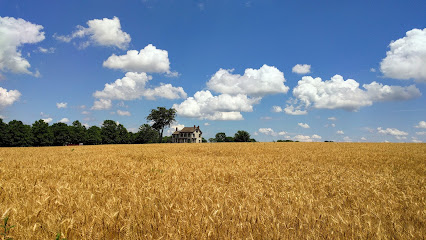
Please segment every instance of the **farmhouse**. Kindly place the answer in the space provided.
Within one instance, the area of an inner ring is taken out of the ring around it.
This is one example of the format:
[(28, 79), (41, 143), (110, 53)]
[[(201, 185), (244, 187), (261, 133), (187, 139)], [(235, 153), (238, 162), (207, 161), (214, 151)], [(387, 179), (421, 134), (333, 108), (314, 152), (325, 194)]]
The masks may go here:
[(172, 135), (172, 142), (175, 143), (201, 143), (202, 141), (202, 130), (201, 132), (199, 125), (197, 128), (194, 124), (194, 127), (185, 127), (181, 130), (179, 131), (177, 127), (176, 130)]

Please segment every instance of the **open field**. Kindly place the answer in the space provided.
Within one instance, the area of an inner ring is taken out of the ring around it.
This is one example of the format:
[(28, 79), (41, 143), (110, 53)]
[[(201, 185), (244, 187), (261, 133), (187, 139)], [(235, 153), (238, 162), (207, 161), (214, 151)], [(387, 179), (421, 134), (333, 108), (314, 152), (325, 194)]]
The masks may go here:
[(54, 239), (59, 232), (68, 239), (179, 239), (236, 239), (306, 239), (360, 239), (382, 238), (407, 239), (424, 239), (426, 235), (425, 181), (426, 177), (426, 144), (352, 143), (220, 143), (214, 144), (181, 144), (119, 145), (33, 148), (0, 148), (0, 217), (10, 216), (9, 223), (14, 226), (8, 235), (14, 239)]

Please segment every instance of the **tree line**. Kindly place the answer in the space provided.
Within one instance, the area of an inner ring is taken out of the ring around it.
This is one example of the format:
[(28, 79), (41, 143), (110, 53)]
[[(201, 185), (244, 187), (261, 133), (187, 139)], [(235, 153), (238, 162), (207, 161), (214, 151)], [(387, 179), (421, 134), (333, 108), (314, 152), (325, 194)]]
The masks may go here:
[(87, 128), (77, 120), (70, 125), (63, 123), (55, 123), (50, 125), (42, 120), (35, 121), (32, 125), (25, 125), (22, 121), (14, 120), (6, 123), (0, 118), (0, 147), (17, 147), (40, 146), (60, 146), (72, 144), (96, 145), (99, 144), (122, 144), (149, 143), (158, 142), (158, 131), (148, 124), (143, 124), (137, 133), (129, 132), (122, 124), (118, 124), (112, 120), (105, 120), (101, 127), (93, 126)]
[(209, 142), (256, 142), (256, 140), (250, 137), (250, 135), (247, 131), (241, 130), (240, 130), (235, 133), (233, 137), (231, 136), (225, 136), (227, 135), (223, 132), (220, 132), (215, 135), (215, 138), (209, 138)]

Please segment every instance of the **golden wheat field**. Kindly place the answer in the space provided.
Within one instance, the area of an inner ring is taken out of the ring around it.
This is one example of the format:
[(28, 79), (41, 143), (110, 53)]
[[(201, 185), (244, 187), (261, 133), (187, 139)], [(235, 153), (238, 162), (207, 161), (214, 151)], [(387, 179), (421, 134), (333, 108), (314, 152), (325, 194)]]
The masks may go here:
[(0, 148), (0, 210), (1, 222), (9, 215), (9, 225), (16, 225), (7, 234), (14, 239), (55, 239), (58, 234), (67, 239), (424, 239), (426, 235), (425, 181), (426, 177), (426, 144), (354, 143), (217, 143), (213, 144), (177, 144), (119, 145), (28, 148)]

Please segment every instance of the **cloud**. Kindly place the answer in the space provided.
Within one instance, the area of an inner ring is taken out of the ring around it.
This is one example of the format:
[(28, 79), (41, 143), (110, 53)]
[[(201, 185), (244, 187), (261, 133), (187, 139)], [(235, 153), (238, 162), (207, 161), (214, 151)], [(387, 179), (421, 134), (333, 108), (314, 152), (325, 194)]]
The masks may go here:
[(177, 122), (173, 123), (175, 124), (170, 125), (170, 129), (169, 127), (166, 131), (167, 136), (168, 135), (172, 135), (176, 130), (176, 128), (179, 130), (183, 129), (185, 126), (181, 124), (180, 124)]
[(351, 142), (352, 140), (350, 137), (346, 136), (342, 139), (346, 142)]
[(338, 119), (335, 117), (329, 117), (328, 120), (335, 121)]
[(205, 124), (204, 122), (204, 126), (210, 126), (210, 123), (206, 122)]
[(56, 103), (56, 105), (58, 109), (63, 108), (67, 108), (67, 104), (69, 103), (65, 103), (61, 102), (62, 103)]
[(46, 118), (41, 120), (45, 121), (43, 122), (50, 124), (48, 123), (52, 122), (53, 119), (51, 118)]
[(23, 58), (20, 50), (18, 49), (24, 44), (32, 44), (37, 43), (45, 39), (44, 32), (42, 32), (43, 26), (34, 24), (30, 22), (24, 20), (20, 18), (16, 19), (12, 17), (0, 17), (0, 71), (4, 72), (8, 72), (28, 74), (33, 75), (33, 73), (28, 70), (31, 66), (29, 62), (24, 58)]
[(426, 135), (426, 131), (421, 131), (423, 132), (416, 132), (416, 135)]
[(36, 51), (35, 49), (34, 52), (38, 52), (48, 54), (54, 53), (56, 49), (52, 47), (48, 48), (38, 47)]
[(300, 110), (299, 106), (295, 107), (292, 105), (287, 105), (285, 109), (284, 107), (284, 111), (286, 114), (293, 115), (306, 115), (307, 113), (307, 111), (305, 110)]
[(419, 124), (414, 127), (416, 128), (426, 128), (426, 121), (421, 121), (418, 123)]
[(312, 142), (316, 140), (322, 139), (322, 137), (318, 135), (315, 134), (311, 136), (303, 135), (297, 135), (294, 137), (292, 138), (296, 141), (305, 142)]
[(112, 105), (112, 104), (111, 100), (107, 99), (100, 99), (95, 101), (93, 106), (92, 106), (91, 110), (103, 110), (110, 109)]
[(258, 132), (266, 135), (275, 136), (282, 136), (287, 134), (288, 133), (284, 131), (276, 132), (271, 128), (259, 128)]
[(293, 90), (293, 94), (299, 103), (298, 109), (302, 107), (308, 108), (310, 107), (318, 109), (343, 109), (349, 111), (356, 111), (365, 106), (371, 106), (376, 101), (395, 101), (412, 99), (421, 96), (420, 90), (413, 85), (406, 87), (383, 85), (379, 83), (373, 82), (369, 84), (364, 84), (363, 86), (366, 90), (359, 88), (359, 83), (352, 79), (344, 80), (342, 76), (336, 75), (329, 80), (323, 82), (321, 78), (314, 78), (310, 76), (305, 76), (299, 81), (297, 86)]
[(20, 99), (21, 93), (17, 90), (10, 90), (8, 91), (7, 89), (0, 87), (0, 109), (8, 106), (13, 104), (15, 102)]
[(117, 110), (117, 114), (121, 116), (131, 116), (131, 113), (128, 111)]
[(331, 124), (331, 127), (335, 127), (336, 126), (333, 122), (333, 124)]
[(258, 132), (266, 135), (276, 136), (278, 134), (276, 133), (275, 133), (273, 129), (269, 128), (259, 128)]
[(63, 118), (58, 122), (63, 123), (68, 123), (69, 121), (69, 119), (67, 118)]
[(283, 111), (281, 107), (279, 106), (273, 106), (272, 108), (272, 112), (278, 112), (276, 113), (281, 112)]
[(167, 73), (173, 76), (174, 75), (178, 74), (170, 72), (170, 62), (168, 56), (168, 52), (165, 50), (158, 49), (150, 43), (143, 49), (141, 49), (139, 53), (137, 50), (133, 50), (127, 51), (127, 54), (125, 55), (118, 56), (114, 54), (107, 59), (107, 60), (103, 62), (103, 66), (108, 68), (115, 69), (119, 69), (123, 71), (134, 72), (140, 72), (163, 73)]
[(343, 135), (344, 133), (344, 131), (340, 130), (339, 129), (336, 133), (340, 135)]
[(377, 128), (378, 133), (387, 135), (398, 136), (406, 136), (409, 134), (403, 131), (401, 131), (395, 128), (389, 128), (383, 129), (380, 127)]
[(81, 114), (87, 115), (91, 113), (88, 111), (83, 111), (82, 110)]
[(292, 68), (292, 72), (294, 73), (301, 74), (305, 74), (310, 73), (310, 71), (311, 65), (306, 64), (300, 65), (302, 64), (298, 64), (296, 65)]
[(298, 123), (299, 126), (306, 129), (309, 128), (311, 127), (307, 124), (305, 123)]
[(376, 69), (374, 68), (370, 68), (370, 72), (376, 72)]
[(413, 79), (419, 82), (426, 82), (426, 61), (426, 28), (424, 29), (413, 29), (407, 32), (406, 36), (395, 41), (393, 41), (389, 44), (390, 50), (386, 53), (386, 57), (382, 61), (380, 65), (381, 71), (386, 77), (404, 80)]
[(240, 94), (233, 96), (226, 94), (222, 94), (214, 97), (210, 91), (206, 90), (207, 91), (199, 91), (195, 93), (193, 97), (188, 98), (180, 104), (174, 104), (172, 107), (176, 109), (179, 116), (185, 117), (214, 120), (242, 120), (243, 118), (240, 112), (253, 112), (253, 105), (260, 102), (260, 98), (250, 98), (246, 95)]
[(147, 82), (153, 78), (145, 73), (128, 72), (122, 79), (118, 79), (114, 82), (109, 84), (107, 83), (102, 91), (96, 91), (93, 96), (100, 99), (121, 100), (130, 100), (139, 99), (143, 97), (150, 100), (154, 100), (158, 97), (169, 99), (175, 99), (184, 98), (188, 97), (182, 87), (174, 87), (170, 84), (161, 84), (160, 86), (153, 88), (146, 88)]
[(417, 143), (422, 143), (422, 141), (417, 139), (412, 139), (412, 142)]
[(238, 74), (232, 74), (233, 70), (221, 69), (215, 73), (207, 83), (209, 89), (219, 93), (232, 95), (243, 94), (251, 96), (263, 96), (271, 94), (286, 93), (290, 87), (284, 86), (285, 79), (283, 73), (273, 66), (263, 65), (259, 70), (250, 68), (246, 69), (244, 75), (242, 76)]
[(362, 142), (363, 141), (367, 141), (368, 140), (364, 137), (361, 137)]
[(69, 42), (76, 38), (90, 37), (87, 41), (80, 43), (80, 48), (84, 48), (92, 44), (103, 46), (109, 46), (116, 47), (123, 50), (127, 48), (131, 40), (130, 34), (122, 31), (120, 21), (118, 17), (115, 17), (112, 19), (105, 18), (101, 19), (94, 19), (87, 22), (88, 27), (86, 28), (82, 26), (77, 26), (77, 30), (70, 35), (66, 36), (62, 36), (55, 34), (54, 37), (58, 40), (65, 42)]

